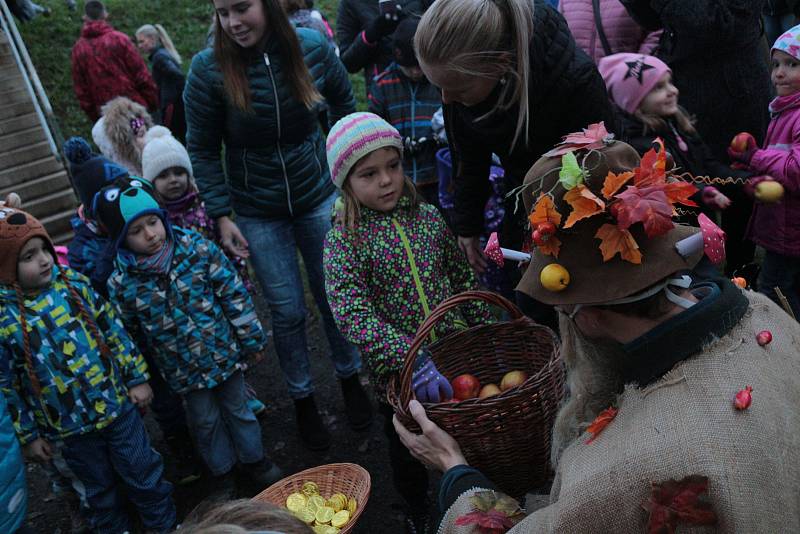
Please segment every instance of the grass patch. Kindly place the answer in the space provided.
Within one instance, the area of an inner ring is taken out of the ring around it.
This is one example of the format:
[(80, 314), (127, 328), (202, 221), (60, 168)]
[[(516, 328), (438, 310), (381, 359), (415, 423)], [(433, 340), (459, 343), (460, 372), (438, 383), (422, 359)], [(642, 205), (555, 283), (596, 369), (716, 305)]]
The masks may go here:
[[(64, 137), (79, 135), (91, 140), (91, 123), (78, 104), (73, 91), (70, 61), (71, 48), (80, 35), (83, 3), (79, 1), (78, 10), (74, 12), (69, 11), (64, 2), (48, 2), (53, 14), (48, 18), (40, 16), (30, 22), (18, 25), (31, 57), (47, 93)], [(188, 70), (192, 56), (205, 46), (206, 33), (210, 24), (212, 11), (210, 3), (202, 0), (105, 0), (110, 15), (109, 21), (116, 29), (133, 37), (135, 30), (143, 24), (161, 23), (169, 33), (184, 61), (184, 69)], [(358, 73), (350, 76), (359, 109), (366, 109), (364, 82), (362, 74)], [(316, 4), (335, 25), (338, 0), (320, 0)]]

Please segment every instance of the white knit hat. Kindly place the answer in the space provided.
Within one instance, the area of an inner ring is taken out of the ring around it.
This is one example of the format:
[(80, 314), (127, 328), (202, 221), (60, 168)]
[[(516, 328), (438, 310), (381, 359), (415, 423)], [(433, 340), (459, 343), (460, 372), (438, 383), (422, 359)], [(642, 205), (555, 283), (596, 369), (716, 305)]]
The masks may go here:
[(155, 126), (145, 133), (145, 144), (142, 154), (142, 164), (143, 178), (152, 183), (161, 172), (172, 167), (180, 167), (186, 169), (190, 179), (193, 179), (192, 165), (185, 147), (176, 139), (172, 135), (168, 128), (161, 126)]

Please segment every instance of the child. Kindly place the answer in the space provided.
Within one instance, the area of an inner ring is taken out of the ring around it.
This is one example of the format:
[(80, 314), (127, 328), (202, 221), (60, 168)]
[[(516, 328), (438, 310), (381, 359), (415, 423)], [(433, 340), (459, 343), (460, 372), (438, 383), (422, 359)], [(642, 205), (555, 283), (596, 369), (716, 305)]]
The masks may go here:
[(25, 212), (0, 207), (0, 245), (4, 252), (0, 260), (0, 388), (8, 400), (17, 434), (27, 456), (46, 462), (51, 459), (53, 447), (59, 447), (67, 464), (85, 486), (92, 528), (98, 532), (122, 532), (131, 530), (124, 506), (123, 494), (134, 504), (146, 529), (157, 532), (167, 532), (174, 526), (176, 515), (171, 496), (172, 486), (164, 480), (161, 458), (151, 447), (138, 410), (147, 406), (152, 396), (145, 361), (131, 341), (109, 304), (100, 299), (91, 288), (87, 279), (70, 269), (56, 266), (52, 242), (40, 222)]
[(141, 159), (144, 142), (144, 136), (148, 130), (154, 126), (152, 118), (143, 106), (125, 97), (116, 97), (101, 107), (102, 116), (92, 128), (92, 137), (94, 142), (105, 157), (127, 169), (129, 173), (138, 176), (142, 175)]
[[(195, 184), (190, 158), (185, 148), (165, 127), (155, 126), (145, 134), (145, 145), (142, 155), (143, 177), (154, 186), (156, 198), (167, 211), (171, 225), (196, 231), (207, 239), (217, 242), (218, 237), (213, 220), (208, 216)], [(226, 254), (228, 258), (235, 266), (247, 289), (251, 292), (253, 288), (247, 269), (247, 263), (243, 258)], [(266, 407), (256, 396), (251, 387), (246, 384), (248, 392), (248, 404), (257, 416), (266, 412)]]
[[(327, 156), (333, 180), (344, 196), (343, 220), (328, 232), (324, 250), (326, 289), (334, 316), (344, 336), (358, 347), (370, 370), (371, 380), (378, 399), (385, 399), (388, 381), (400, 371), (416, 330), (431, 310), (449, 296), (478, 287), (474, 275), (437, 210), (432, 205), (419, 203), (412, 183), (404, 176), (402, 163), (403, 143), (397, 131), (383, 119), (371, 113), (354, 113), (340, 120), (331, 130), (327, 143)], [(384, 400), (380, 408), (386, 419), (384, 430), (388, 438), (395, 486), (409, 506), (409, 530), (424, 528), (427, 514), (427, 473), (400, 442), (392, 424), (392, 410)], [(417, 398), (436, 402), (452, 394), (446, 380), (438, 374), (431, 360), (422, 358), (415, 376)], [(436, 328), (435, 336), (452, 330), (459, 319), (475, 325), (488, 319), (484, 306), (471, 305), (461, 309), (465, 314), (453, 313)]]
[[(732, 158), (748, 166), (755, 175), (767, 175), (783, 187), (784, 193), (781, 199), (775, 203), (756, 202), (747, 229), (747, 237), (765, 249), (766, 253), (758, 281), (759, 291), (777, 302), (776, 286), (784, 294), (796, 318), (800, 319), (800, 303), (798, 278), (800, 274), (800, 143), (797, 136), (800, 129), (800, 25), (794, 27), (779, 37), (771, 49), (772, 65), (772, 80), (778, 96), (768, 105), (772, 117), (762, 149), (758, 149), (752, 136), (744, 152), (728, 151)], [(766, 177), (760, 176), (750, 180), (746, 189), (752, 192)]]
[(339, 55), (339, 50), (334, 39), (334, 33), (330, 25), (324, 15), (319, 10), (314, 9), (313, 0), (281, 0), (280, 4), (286, 12), (290, 22), (296, 27), (303, 27), (316, 30), (325, 37), (334, 49), (337, 56)]
[(427, 80), (419, 66), (413, 47), (414, 35), (419, 22), (419, 18), (412, 17), (402, 20), (394, 33), (392, 44), (394, 61), (374, 79), (368, 93), (369, 111), (384, 119), (397, 129), (404, 142), (403, 166), (419, 192), (427, 202), (439, 206), (438, 179), (436, 164), (436, 152), (440, 147), (433, 134), (432, 117), (442, 104), (439, 90)]
[(185, 77), (181, 68), (181, 58), (172, 41), (163, 26), (159, 24), (152, 25), (147, 24), (136, 30), (136, 39), (139, 50), (149, 57), (153, 77), (159, 91), (159, 115), (161, 123), (171, 131), (181, 142), (185, 142), (186, 127), (184, 106), (182, 96), (185, 83)]
[(111, 186), (100, 192), (97, 210), (100, 219), (109, 231), (117, 254), (115, 270), (108, 282), (110, 298), (120, 310), (125, 324), (142, 346), (154, 355), (160, 371), (172, 390), (184, 397), (189, 427), (221, 495), (229, 496), (234, 487), (232, 471), (238, 460), (244, 473), (262, 489), (281, 478), (281, 470), (264, 455), (259, 423), (246, 403), (246, 393), (241, 371), (243, 358), (249, 357), (257, 361), (262, 358), (267, 340), (247, 291), (230, 263), (217, 246), (194, 231), (171, 226), (165, 212), (144, 188)]

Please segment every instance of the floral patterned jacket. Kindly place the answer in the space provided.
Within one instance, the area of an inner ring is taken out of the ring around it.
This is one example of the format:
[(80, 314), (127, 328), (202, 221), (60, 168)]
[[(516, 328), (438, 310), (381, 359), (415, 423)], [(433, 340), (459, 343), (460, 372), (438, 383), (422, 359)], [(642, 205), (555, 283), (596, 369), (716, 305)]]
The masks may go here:
[[(427, 315), (443, 300), (461, 292), (478, 288), (477, 281), (462, 252), (435, 207), (426, 203), (413, 210), (409, 198), (403, 197), (391, 213), (377, 212), (362, 206), (360, 222), (354, 231), (349, 231), (341, 224), (335, 225), (327, 234), (324, 250), (324, 264), (327, 294), (334, 317), (343, 335), (358, 347), (369, 370), (373, 385), (382, 397), (392, 374), (400, 372), (416, 331)], [(475, 303), (450, 313), (437, 326), (434, 334), (441, 336), (457, 328), (459, 323), (472, 325), (487, 322), (490, 316), (485, 305)]]

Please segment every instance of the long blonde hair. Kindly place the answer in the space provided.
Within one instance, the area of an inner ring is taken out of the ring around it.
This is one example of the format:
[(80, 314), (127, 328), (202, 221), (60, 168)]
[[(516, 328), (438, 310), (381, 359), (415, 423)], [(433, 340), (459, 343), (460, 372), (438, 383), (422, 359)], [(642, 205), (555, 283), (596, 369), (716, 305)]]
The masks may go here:
[(170, 37), (162, 25), (158, 24), (153, 25), (149, 24), (145, 24), (136, 31), (136, 36), (143, 35), (155, 39), (155, 42), (163, 47), (173, 58), (177, 64), (181, 64), (182, 60)]
[[(642, 112), (640, 107), (632, 115), (643, 124), (643, 134), (646, 135), (650, 132), (657, 134), (668, 130), (669, 128), (663, 117), (653, 114), (646, 114)], [(683, 108), (679, 106), (677, 112), (673, 117), (678, 126), (679, 132), (691, 135), (696, 135), (696, 130), (694, 126), (696, 120)]]
[(519, 104), (519, 113), (512, 145), (515, 146), (524, 129), (524, 144), (528, 143), (530, 126), (528, 88), (531, 79), (529, 49), (533, 31), (533, 3), (529, 0), (437, 0), (424, 14), (417, 29), (414, 40), (415, 49), (420, 60), (429, 65), (465, 75), (506, 81), (495, 109), (507, 109), (515, 104)]

